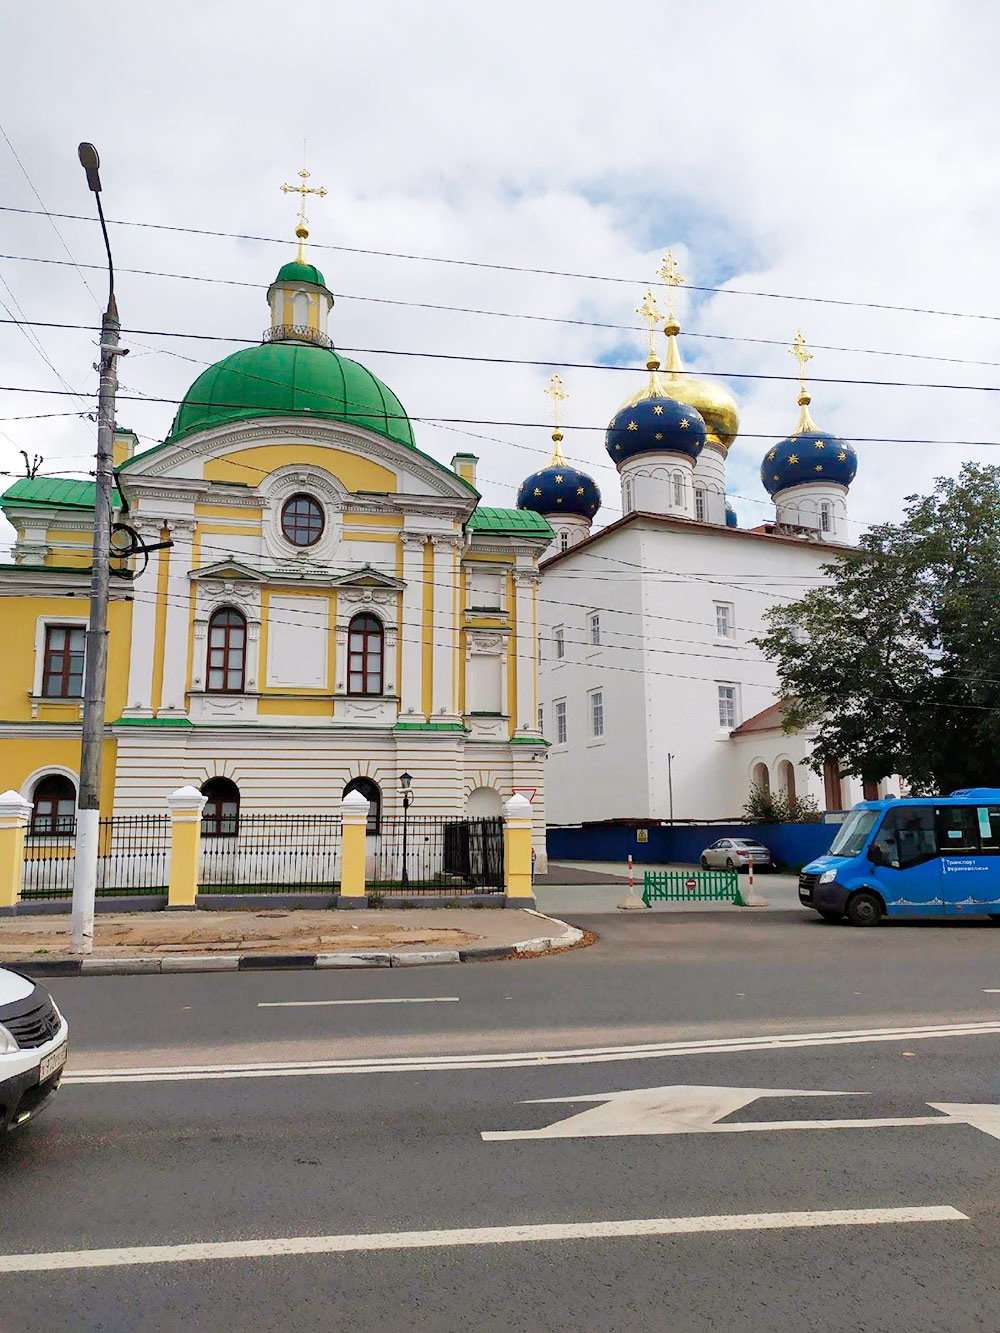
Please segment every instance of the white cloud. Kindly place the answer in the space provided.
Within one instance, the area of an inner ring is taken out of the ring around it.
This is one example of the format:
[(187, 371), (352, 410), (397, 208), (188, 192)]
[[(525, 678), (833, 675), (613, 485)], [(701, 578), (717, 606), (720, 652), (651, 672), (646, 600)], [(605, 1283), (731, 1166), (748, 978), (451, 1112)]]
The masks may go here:
[[(992, 73), (1000, 16), (991, 5), (738, 3), (509, 3), (500, 10), (452, 3), (341, 6), (314, 0), (286, 9), (253, 1), (155, 6), (109, 0), (100, 11), (62, 0), (6, 17), (7, 49), (25, 54), (7, 67), (5, 129), (48, 207), (91, 215), (75, 143), (85, 136), (99, 144), (109, 216), (268, 236), (291, 236), (293, 208), (276, 187), (296, 171), (305, 135), (312, 178), (331, 192), (308, 208), (316, 242), (636, 278), (635, 287), (313, 250), (332, 288), (359, 295), (626, 324), (662, 249), (674, 244), (692, 283), (730, 275), (726, 287), (991, 313), (1000, 293), (991, 261), (1000, 205), (993, 135), (998, 101)], [(260, 285), (259, 289), (119, 274), (119, 307), (127, 327), (257, 337), (267, 321), (263, 289), (291, 247), (116, 226), (111, 233), (118, 267), (183, 272)], [(688, 330), (786, 342), (801, 325), (810, 342), (1000, 361), (1000, 324), (720, 294), (686, 303)], [(588, 363), (622, 343), (615, 331), (440, 312), (341, 299), (331, 328), (338, 345)], [(412, 415), (542, 422), (547, 369), (377, 355), (361, 357), (395, 388)], [(816, 384), (814, 415), (841, 435), (1000, 440), (996, 394)], [(1000, 451), (863, 443), (851, 514), (859, 522), (899, 514), (901, 497), (974, 455), (1000, 462)], [(730, 478), (746, 522), (768, 513), (756, 473), (766, 442), (794, 425), (794, 385), (757, 379), (740, 385), (744, 432), (732, 451)], [(512, 504), (517, 481), (544, 461), (544, 429), (468, 427), (507, 445), (418, 424), (418, 442), (445, 461), (461, 446), (477, 450), (487, 501)], [(123, 383), (153, 397), (179, 398), (200, 368), (232, 345), (129, 335)], [(97, 307), (72, 268), (0, 260), (0, 273), (31, 319), (95, 323)], [(0, 424), (0, 467), (18, 472), (18, 447), (46, 455), (46, 467), (88, 468), (94, 428), (73, 418)], [(998, 383), (996, 368), (817, 351), (815, 376)], [(603, 425), (637, 381), (616, 371), (566, 370), (569, 425)], [(781, 346), (688, 339), (684, 355), (699, 370), (786, 375), (793, 369)], [(47, 353), (74, 388), (95, 389), (91, 334), (38, 329)], [(2, 326), (3, 384), (60, 387), (53, 373), (15, 328)], [(67, 258), (46, 221), (5, 213), (3, 253)], [(612, 518), (620, 500), (598, 432), (569, 433), (569, 452), (592, 465)], [(157, 439), (170, 427), (171, 406), (122, 401), (118, 419)], [(100, 264), (104, 255), (96, 224), (58, 223), (75, 258)], [(33, 192), (0, 141), (4, 203), (35, 208)], [(70, 409), (67, 399), (2, 393), (0, 416)], [(86, 275), (101, 302), (103, 276)]]

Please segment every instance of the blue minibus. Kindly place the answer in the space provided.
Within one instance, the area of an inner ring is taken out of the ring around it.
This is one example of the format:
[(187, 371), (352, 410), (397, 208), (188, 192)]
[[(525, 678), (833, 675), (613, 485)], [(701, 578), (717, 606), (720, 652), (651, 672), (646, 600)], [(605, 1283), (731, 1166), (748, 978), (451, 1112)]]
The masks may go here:
[(986, 915), (1000, 922), (1000, 788), (972, 788), (953, 792), (950, 796), (863, 801), (853, 808), (838, 831), (828, 853), (804, 866), (799, 879), (799, 901), (832, 922), (845, 917), (854, 926), (876, 925), (884, 918)]

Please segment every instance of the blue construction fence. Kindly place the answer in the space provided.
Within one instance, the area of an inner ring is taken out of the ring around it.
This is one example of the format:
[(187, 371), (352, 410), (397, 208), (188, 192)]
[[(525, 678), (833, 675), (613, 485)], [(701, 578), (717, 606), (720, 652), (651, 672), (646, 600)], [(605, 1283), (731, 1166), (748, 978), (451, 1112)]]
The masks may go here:
[(744, 824), (598, 825), (551, 827), (547, 830), (547, 855), (554, 860), (625, 862), (630, 853), (636, 863), (698, 863), (702, 850), (720, 838), (751, 838), (766, 844), (778, 864), (791, 868), (798, 868), (828, 851), (839, 823), (816, 823)]

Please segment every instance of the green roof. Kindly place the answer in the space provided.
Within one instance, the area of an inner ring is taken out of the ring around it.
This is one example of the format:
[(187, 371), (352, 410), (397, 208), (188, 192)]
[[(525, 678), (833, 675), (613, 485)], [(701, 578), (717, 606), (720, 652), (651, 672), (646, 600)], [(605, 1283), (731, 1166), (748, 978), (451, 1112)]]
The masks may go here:
[(165, 443), (169, 444), (195, 432), (256, 417), (293, 415), (325, 418), (361, 426), (410, 448), (415, 448), (411, 425), (403, 407), (392, 391), (362, 365), (328, 348), (309, 343), (275, 342), (242, 349), (207, 369), (195, 381), (179, 407)]
[(325, 280), (321, 272), (316, 266), (295, 260), (288, 262), (281, 267), (274, 283), (287, 282), (304, 282), (326, 288)]
[[(0, 497), (2, 505), (26, 505), (87, 510), (93, 510), (95, 502), (95, 483), (55, 477), (41, 478), (22, 478), (14, 482)], [(120, 496), (117, 490), (113, 490), (113, 505), (120, 506)]]
[(526, 533), (537, 536), (554, 537), (554, 532), (547, 520), (541, 515), (529, 510), (488, 507), (479, 506), (472, 514), (467, 523), (467, 529), (502, 533), (519, 534)]

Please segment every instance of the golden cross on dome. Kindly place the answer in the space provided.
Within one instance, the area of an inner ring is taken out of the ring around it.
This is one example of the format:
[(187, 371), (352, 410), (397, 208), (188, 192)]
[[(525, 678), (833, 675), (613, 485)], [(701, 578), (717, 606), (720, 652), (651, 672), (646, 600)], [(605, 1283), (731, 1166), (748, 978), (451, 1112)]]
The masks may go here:
[(647, 289), (642, 303), (635, 308), (635, 312), (648, 322), (649, 352), (647, 367), (655, 370), (659, 365), (659, 360), (656, 353), (656, 328), (662, 316), (651, 289)]
[(554, 373), (551, 377), (548, 386), (542, 391), (553, 400), (553, 418), (554, 428), (552, 436), (554, 448), (550, 465), (556, 465), (565, 464), (567, 460), (561, 449), (563, 434), (560, 428), (560, 404), (571, 395), (564, 389), (562, 379), (558, 373)]
[(808, 394), (805, 371), (808, 362), (813, 359), (813, 355), (808, 349), (803, 334), (800, 329), (796, 335), (792, 345), (787, 349), (788, 353), (794, 357), (798, 364), (798, 372), (800, 384), (800, 397)]
[(306, 182), (310, 177), (309, 171), (304, 168), (297, 173), (302, 183), (296, 186), (284, 183), (279, 187), (285, 194), (296, 193), (300, 194), (299, 216), (295, 233), (299, 241), (299, 248), (297, 258), (298, 262), (305, 262), (304, 242), (309, 234), (305, 209), (306, 195), (313, 194), (322, 197), (327, 193), (325, 187), (307, 187)]
[(682, 275), (672, 250), (668, 250), (656, 275), (663, 279), (669, 290), (668, 299), (668, 315), (667, 322), (668, 326), (675, 324), (675, 289), (686, 282), (686, 278)]

